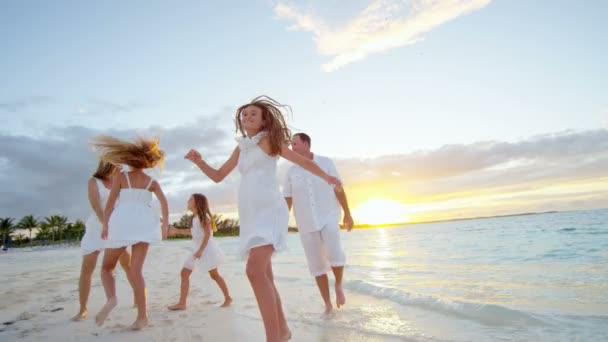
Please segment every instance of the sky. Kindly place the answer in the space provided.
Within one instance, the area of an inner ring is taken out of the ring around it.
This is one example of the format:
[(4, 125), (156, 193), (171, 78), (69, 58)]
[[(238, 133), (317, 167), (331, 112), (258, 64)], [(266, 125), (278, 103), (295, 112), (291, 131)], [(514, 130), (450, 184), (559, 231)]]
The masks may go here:
[[(196, 148), (218, 168), (235, 146), (234, 110), (262, 93), (293, 107), (288, 119), (291, 130), (311, 134), (313, 152), (333, 158), (343, 178), (356, 223), (409, 222), (554, 210), (575, 210), (608, 207), (608, 48), (608, 3), (600, 0), (578, 1), (414, 0), (213, 1), (119, 1), (85, 2), (77, 1), (29, 2), (8, 0), (0, 2), (0, 120), (0, 217), (63, 215), (84, 219), (90, 212), (86, 198), (86, 183), (97, 162), (88, 142), (99, 133), (128, 138), (137, 134), (158, 135), (168, 156), (163, 172), (154, 171), (168, 196), (173, 216), (183, 213), (189, 193), (202, 192), (209, 196), (213, 211), (234, 216), (239, 177), (236, 172), (219, 185), (211, 182), (181, 157), (190, 148)], [(290, 165), (282, 161), (280, 175)]]

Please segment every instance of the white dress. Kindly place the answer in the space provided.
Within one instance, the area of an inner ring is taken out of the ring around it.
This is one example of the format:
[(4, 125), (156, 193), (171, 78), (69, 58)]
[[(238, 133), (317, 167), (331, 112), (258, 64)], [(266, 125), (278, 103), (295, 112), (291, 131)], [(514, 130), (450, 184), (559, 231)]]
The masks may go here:
[(285, 250), (288, 230), (288, 223), (289, 215), (286, 203), (280, 191), (277, 173), (277, 166), (278, 156), (269, 156), (257, 143), (268, 134), (263, 131), (252, 137), (245, 137), (238, 139), (240, 152), (238, 163), (238, 169), (241, 175), (238, 203), (238, 209), (240, 225), (240, 239), (239, 250), (241, 258), (246, 259), (251, 248), (267, 245), (272, 245), (275, 251)]
[(200, 247), (205, 235), (198, 218), (194, 216), (191, 229), (192, 238), (191, 247), (191, 253), (185, 262), (183, 267), (192, 270), (196, 267), (197, 268), (204, 271), (209, 271), (214, 269), (221, 265), (224, 261), (224, 255), (219, 246), (213, 238), (213, 234), (212, 232), (207, 244), (204, 249), (200, 259), (195, 259), (194, 255)]
[[(82, 255), (87, 255), (97, 251), (103, 250), (104, 246), (104, 240), (101, 238), (102, 224), (95, 213), (92, 213), (85, 222), (85, 233), (81, 241), (80, 247)], [(100, 203), (102, 210), (105, 208), (105, 205), (109, 196), (109, 191), (100, 179), (94, 178), (97, 184)]]
[(128, 188), (124, 188), (120, 190), (120, 197), (109, 219), (108, 226), (108, 238), (105, 243), (105, 248), (118, 248), (132, 245), (142, 242), (151, 243), (160, 242), (162, 237), (159, 213), (151, 206), (152, 193), (148, 190), (153, 181), (152, 178), (146, 188), (141, 189), (131, 188), (130, 184), (129, 173), (125, 173), (128, 185)]

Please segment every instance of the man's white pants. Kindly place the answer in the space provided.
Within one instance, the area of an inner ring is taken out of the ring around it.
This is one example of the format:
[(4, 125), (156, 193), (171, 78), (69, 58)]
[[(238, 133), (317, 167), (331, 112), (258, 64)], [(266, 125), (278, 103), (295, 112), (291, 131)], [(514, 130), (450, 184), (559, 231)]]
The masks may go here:
[(300, 237), (305, 253), (310, 273), (315, 277), (325, 274), (331, 270), (331, 267), (337, 267), (344, 266), (346, 257), (341, 245), (339, 224), (335, 223), (326, 225), (319, 231), (311, 232), (299, 233)]

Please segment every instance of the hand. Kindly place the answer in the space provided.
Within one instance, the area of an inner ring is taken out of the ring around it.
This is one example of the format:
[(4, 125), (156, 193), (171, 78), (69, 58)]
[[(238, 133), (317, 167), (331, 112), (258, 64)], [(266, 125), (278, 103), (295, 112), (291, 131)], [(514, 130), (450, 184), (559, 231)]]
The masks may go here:
[(341, 182), (338, 178), (328, 175), (327, 174), (326, 180), (328, 183), (337, 187), (339, 187), (341, 186)]
[(185, 154), (184, 158), (196, 164), (202, 160), (201, 154), (197, 151), (193, 149), (190, 149), (186, 155)]
[(103, 240), (107, 240), (108, 236), (108, 228), (109, 227), (105, 226), (102, 228), (101, 237)]
[(349, 232), (352, 230), (354, 223), (352, 218), (350, 214), (344, 216), (343, 223), (344, 228)]
[(202, 252), (202, 250), (198, 250), (194, 255), (195, 260), (196, 259), (200, 259), (202, 255), (203, 250)]

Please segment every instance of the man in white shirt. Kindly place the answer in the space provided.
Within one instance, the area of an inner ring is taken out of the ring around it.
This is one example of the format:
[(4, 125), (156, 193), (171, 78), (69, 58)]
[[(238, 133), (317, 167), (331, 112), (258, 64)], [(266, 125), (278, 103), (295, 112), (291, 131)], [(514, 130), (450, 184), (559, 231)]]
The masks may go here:
[[(341, 186), (334, 188), (322, 179), (312, 174), (299, 166), (295, 165), (288, 170), (283, 189), (285, 199), (290, 210), (293, 203), (296, 222), (311, 274), (315, 277), (319, 289), (325, 304), (325, 315), (329, 315), (333, 311), (329, 290), (329, 282), (327, 274), (331, 269), (335, 277), (336, 304), (338, 308), (345, 304), (345, 297), (342, 286), (342, 280), (345, 261), (345, 255), (341, 245), (339, 223), (341, 214), (340, 205), (344, 213), (343, 225), (349, 232), (352, 228), (353, 222), (345, 193)], [(310, 149), (311, 143), (310, 137), (304, 133), (298, 133), (293, 136), (291, 146), (292, 150), (301, 155), (312, 160), (331, 176), (341, 179), (331, 159), (312, 153)]]

